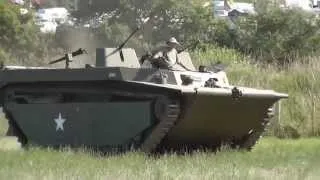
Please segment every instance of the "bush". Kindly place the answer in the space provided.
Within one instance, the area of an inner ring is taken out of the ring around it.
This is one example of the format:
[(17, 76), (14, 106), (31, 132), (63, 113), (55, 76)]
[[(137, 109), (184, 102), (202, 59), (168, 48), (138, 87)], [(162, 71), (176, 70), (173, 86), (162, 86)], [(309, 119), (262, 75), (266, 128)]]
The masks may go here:
[(222, 46), (226, 46), (237, 49), (242, 52), (251, 55), (254, 60), (265, 63), (276, 63), (282, 65), (290, 63), (301, 58), (300, 57), (319, 55), (320, 41), (320, 37), (319, 33), (320, 25), (320, 19), (316, 17), (316, 15), (308, 13), (298, 9), (294, 9), (282, 10), (278, 8), (272, 8), (271, 10), (267, 11), (258, 12), (258, 14), (238, 18), (235, 22), (236, 28), (228, 33), (233, 37), (231, 41), (229, 37), (225, 42), (219, 40), (218, 43)]
[[(296, 9), (282, 10), (274, 6), (274, 0), (260, 0), (256, 1), (256, 9), (258, 13), (255, 15), (240, 17), (234, 22), (227, 21), (218, 19), (214, 19), (211, 7), (204, 8), (202, 5), (207, 1), (201, 0), (194, 1), (182, 0), (153, 0), (147, 2), (143, 0), (129, 1), (131, 0), (122, 0), (116, 3), (107, 1), (97, 0), (90, 1), (80, 0), (78, 6), (78, 11), (73, 13), (83, 20), (89, 19), (97, 12), (107, 12), (111, 17), (102, 27), (92, 34), (97, 37), (90, 39), (89, 43), (91, 47), (104, 46), (116, 46), (141, 23), (141, 17), (148, 17), (152, 11), (154, 15), (150, 23), (149, 23), (128, 42), (128, 46), (135, 47), (138, 51), (143, 52), (146, 48), (155, 46), (160, 42), (167, 40), (170, 36), (174, 36), (185, 45), (197, 38), (208, 44), (218, 45), (222, 48), (233, 48), (242, 53), (250, 56), (259, 62), (268, 63), (276, 63), (282, 65), (290, 63), (296, 60), (305, 59), (300, 57), (319, 55), (320, 43), (320, 37), (318, 31), (320, 24), (319, 18), (312, 14)], [(75, 1), (65, 1), (55, 0), (50, 3), (64, 5), (71, 4)], [(62, 46), (67, 45), (69, 48), (74, 46), (73, 41), (62, 42)], [(253, 0), (242, 0), (248, 2), (253, 2)], [(136, 37), (141, 36), (142, 40)]]
[(6, 63), (24, 65), (38, 65), (43, 63), (48, 55), (54, 44), (54, 38), (49, 35), (41, 35), (38, 27), (34, 24), (33, 20), (33, 16), (32, 12), (25, 15), (21, 15), (19, 6), (8, 4), (0, 4), (0, 35), (1, 33), (0, 42), (0, 60)]

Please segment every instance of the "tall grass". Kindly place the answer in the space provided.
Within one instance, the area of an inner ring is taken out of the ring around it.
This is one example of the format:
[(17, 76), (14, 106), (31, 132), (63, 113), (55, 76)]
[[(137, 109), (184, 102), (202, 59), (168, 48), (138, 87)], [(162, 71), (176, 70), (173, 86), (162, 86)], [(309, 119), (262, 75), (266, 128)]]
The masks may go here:
[(320, 135), (320, 62), (318, 58), (314, 57), (306, 57), (298, 59), (295, 62), (284, 68), (280, 68), (276, 65), (260, 65), (252, 62), (249, 57), (247, 57), (233, 50), (222, 48), (213, 47), (210, 51), (208, 48), (206, 52), (200, 51), (195, 51), (192, 55), (196, 65), (203, 64), (209, 65), (219, 60), (228, 65), (226, 70), (228, 74), (229, 80), (233, 85), (247, 86), (257, 88), (272, 89), (281, 92), (289, 94), (289, 98), (281, 101), (280, 128), (269, 130), (274, 135), (289, 135), (297, 134), (303, 136), (316, 136)]
[(0, 137), (5, 134), (8, 128), (8, 123), (6, 119), (5, 118), (3, 113), (0, 113)]
[(291, 140), (279, 140), (272, 138), (264, 138), (252, 152), (235, 152), (228, 149), (215, 153), (208, 153), (198, 152), (191, 155), (180, 156), (173, 154), (169, 154), (156, 158), (146, 156), (142, 153), (136, 152), (132, 152), (116, 156), (109, 156), (103, 157), (97, 156), (85, 151), (74, 152), (67, 149), (59, 151), (54, 151), (47, 149), (32, 148), (27, 151), (4, 151), (0, 150), (0, 179), (8, 179), (12, 180), (19, 179), (30, 180), (45, 179), (49, 180), (62, 179), (121, 179), (128, 179), (132, 180), (139, 179), (181, 179), (185, 180), (198, 179), (204, 180), (208, 179), (244, 179), (248, 180), (265, 179), (274, 179), (278, 180), (287, 179), (293, 180), (308, 179), (319, 179), (320, 173), (320, 159), (319, 155), (320, 145), (319, 139), (303, 139), (295, 141)]

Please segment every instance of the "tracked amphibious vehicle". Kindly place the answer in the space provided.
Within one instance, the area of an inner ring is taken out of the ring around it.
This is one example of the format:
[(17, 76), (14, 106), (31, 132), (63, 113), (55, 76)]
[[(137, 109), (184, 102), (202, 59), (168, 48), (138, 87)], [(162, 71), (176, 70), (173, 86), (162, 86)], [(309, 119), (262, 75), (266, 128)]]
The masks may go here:
[(224, 71), (218, 68), (212, 71), (207, 71), (202, 67), (195, 69), (187, 52), (181, 52), (178, 57), (188, 70), (174, 70), (151, 68), (145, 64), (141, 65), (133, 49), (127, 48), (118, 49), (106, 48), (99, 48), (96, 52), (96, 64), (76, 68), (70, 67), (70, 58), (83, 53), (81, 49), (54, 62), (65, 61), (67, 68), (3, 66), (0, 75), (1, 103), (5, 114), (9, 122), (8, 136), (16, 136), (22, 145), (35, 145), (55, 147), (65, 146), (76, 147), (86, 146), (100, 149), (104, 151), (117, 150), (121, 151), (134, 148), (146, 152), (154, 152), (166, 150), (174, 150), (174, 151), (203, 148), (208, 149), (214, 149), (224, 144), (228, 144), (234, 147), (248, 149), (252, 148), (264, 131), (272, 116), (272, 108), (275, 103), (288, 95), (269, 90), (261, 90), (230, 85)]
[(155, 67), (148, 55), (144, 56), (139, 60), (134, 49), (123, 48), (126, 42), (141, 28), (137, 28), (118, 48), (97, 48), (95, 65), (85, 64), (80, 66), (72, 67), (71, 58), (85, 52), (81, 49), (49, 63), (53, 64), (65, 61), (65, 68), (39, 67), (3, 66), (0, 72), (0, 102), (9, 124), (7, 136), (16, 136), (23, 146), (34, 145), (57, 147), (65, 146), (74, 147), (90, 147), (107, 152), (112, 151), (123, 151), (135, 149), (145, 152), (181, 151), (197, 149), (215, 149), (223, 144), (236, 148), (251, 149), (265, 130), (272, 116), (273, 105), (282, 98), (287, 98), (287, 94), (278, 93), (271, 90), (261, 90), (230, 85), (224, 70), (217, 65), (209, 71), (201, 65), (197, 71), (184, 47), (177, 56), (181, 63), (176, 63), (172, 69)]

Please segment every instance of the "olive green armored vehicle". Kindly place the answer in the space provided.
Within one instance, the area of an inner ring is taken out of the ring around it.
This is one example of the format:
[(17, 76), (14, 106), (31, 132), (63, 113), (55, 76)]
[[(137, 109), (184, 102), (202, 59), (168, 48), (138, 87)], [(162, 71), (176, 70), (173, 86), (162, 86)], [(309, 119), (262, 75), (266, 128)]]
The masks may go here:
[(214, 149), (226, 144), (236, 148), (251, 149), (264, 131), (272, 116), (274, 104), (282, 98), (287, 98), (288, 95), (269, 90), (261, 90), (233, 85), (229, 83), (225, 72), (219, 68), (209, 71), (202, 67), (196, 69), (193, 65), (188, 52), (179, 52), (179, 59), (187, 70), (174, 70), (155, 68), (140, 63), (134, 49), (128, 48), (117, 49), (113, 48), (97, 48), (96, 53), (96, 64), (73, 68), (70, 58), (83, 53), (82, 48), (54, 62), (65, 61), (66, 67), (56, 68), (51, 66), (39, 67), (3, 66), (0, 75), (1, 104), (4, 112), (9, 122), (8, 136), (16, 136), (23, 146), (32, 145), (47, 147), (87, 147), (94, 148), (104, 151), (123, 151), (135, 149), (146, 152), (173, 151), (200, 149)]

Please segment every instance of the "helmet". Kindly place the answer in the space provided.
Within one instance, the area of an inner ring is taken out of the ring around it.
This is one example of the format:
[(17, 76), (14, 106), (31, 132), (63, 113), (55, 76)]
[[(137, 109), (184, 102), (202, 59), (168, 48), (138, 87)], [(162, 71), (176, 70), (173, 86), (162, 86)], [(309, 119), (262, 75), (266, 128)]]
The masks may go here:
[(175, 39), (177, 38), (171, 37), (167, 42), (168, 45), (170, 43), (175, 44), (180, 46), (180, 43)]

